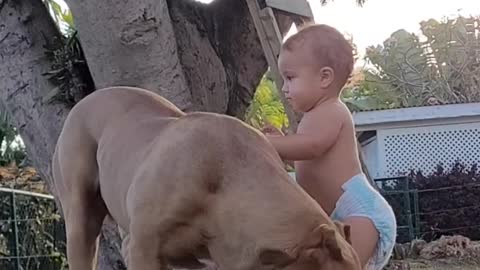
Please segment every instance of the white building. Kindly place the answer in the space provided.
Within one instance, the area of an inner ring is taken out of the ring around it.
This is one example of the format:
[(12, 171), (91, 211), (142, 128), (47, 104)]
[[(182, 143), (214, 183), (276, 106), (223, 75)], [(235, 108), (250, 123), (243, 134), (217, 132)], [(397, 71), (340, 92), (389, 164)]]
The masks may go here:
[(426, 174), (433, 172), (437, 164), (442, 163), (447, 170), (458, 160), (469, 166), (480, 161), (480, 103), (467, 103), (465, 104), (453, 104), (383, 110), (377, 110), (356, 112), (353, 116), (357, 131), (362, 133), (360, 139), (366, 165), (372, 178), (374, 179), (400, 176), (408, 173), (411, 169), (420, 170)]

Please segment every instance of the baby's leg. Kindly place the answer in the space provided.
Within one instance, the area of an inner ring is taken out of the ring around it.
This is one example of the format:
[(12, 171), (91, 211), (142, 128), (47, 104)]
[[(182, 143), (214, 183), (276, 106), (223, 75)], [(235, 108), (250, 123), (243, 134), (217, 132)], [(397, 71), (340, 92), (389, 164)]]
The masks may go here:
[(379, 239), (379, 234), (374, 224), (370, 219), (365, 217), (361, 217), (351, 216), (342, 221), (344, 223), (350, 225), (350, 234), (352, 245), (354, 249), (357, 253), (359, 257), (362, 266), (366, 269), (369, 260), (373, 257), (376, 250)]

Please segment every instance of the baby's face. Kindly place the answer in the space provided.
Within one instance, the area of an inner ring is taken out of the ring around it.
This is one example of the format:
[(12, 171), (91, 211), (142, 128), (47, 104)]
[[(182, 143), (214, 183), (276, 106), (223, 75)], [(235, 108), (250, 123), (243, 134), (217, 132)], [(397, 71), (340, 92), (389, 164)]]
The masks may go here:
[(315, 106), (325, 93), (319, 86), (320, 84), (320, 77), (318, 73), (318, 68), (314, 64), (311, 57), (306, 52), (299, 49), (295, 51), (283, 50), (281, 51), (278, 62), (280, 73), (283, 79), (283, 86), (282, 90), (285, 94), (288, 101), (295, 111), (304, 112), (308, 112)]

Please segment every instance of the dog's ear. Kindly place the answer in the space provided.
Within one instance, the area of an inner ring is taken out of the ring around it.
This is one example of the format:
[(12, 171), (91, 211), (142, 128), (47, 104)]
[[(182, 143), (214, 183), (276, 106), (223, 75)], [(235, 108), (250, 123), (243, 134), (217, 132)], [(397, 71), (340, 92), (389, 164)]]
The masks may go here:
[(302, 251), (301, 257), (305, 258), (314, 259), (321, 264), (329, 257), (330, 257), (338, 261), (344, 260), (344, 257), (338, 241), (340, 236), (336, 232), (335, 228), (326, 224), (322, 224), (315, 229), (314, 230), (307, 241), (306, 246), (310, 247)]
[(339, 232), (342, 236), (350, 245), (352, 244), (351, 239), (351, 234), (350, 230), (351, 228), (349, 224), (346, 224), (338, 221), (334, 221), (334, 223), (336, 226)]
[(262, 265), (270, 265), (278, 267), (283, 267), (293, 262), (296, 259), (291, 255), (289, 254), (285, 251), (277, 249), (262, 249), (259, 253), (259, 258)]
[(307, 236), (302, 245), (308, 248), (321, 246), (325, 238), (324, 234), (327, 229), (328, 231), (329, 225), (325, 224), (321, 224), (318, 226), (309, 234)]
[(344, 260), (344, 255), (343, 257), (342, 251), (339, 245), (339, 241), (338, 236), (335, 229), (330, 227), (325, 227), (322, 229), (324, 238), (323, 244), (324, 246), (328, 251), (329, 253), (335, 260), (340, 261)]

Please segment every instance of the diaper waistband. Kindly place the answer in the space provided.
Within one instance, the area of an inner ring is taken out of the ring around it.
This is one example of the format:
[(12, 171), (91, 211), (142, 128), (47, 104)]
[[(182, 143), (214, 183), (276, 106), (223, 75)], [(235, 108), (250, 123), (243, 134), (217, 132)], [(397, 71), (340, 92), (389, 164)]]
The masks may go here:
[(366, 176), (364, 173), (360, 173), (356, 175), (355, 175), (343, 184), (342, 185), (342, 189), (345, 191), (352, 189), (356, 190), (355, 191), (367, 189), (373, 189), (375, 190), (373, 186), (371, 185)]

